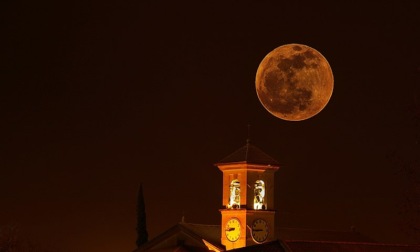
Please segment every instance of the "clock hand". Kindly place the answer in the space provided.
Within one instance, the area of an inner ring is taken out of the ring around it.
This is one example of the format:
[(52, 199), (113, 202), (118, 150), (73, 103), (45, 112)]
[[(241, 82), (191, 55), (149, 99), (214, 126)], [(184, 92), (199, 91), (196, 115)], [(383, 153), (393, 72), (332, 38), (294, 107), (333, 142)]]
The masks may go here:
[(229, 228), (225, 230), (229, 232), (235, 230), (235, 228), (233, 227)]
[(253, 229), (253, 231), (257, 232), (262, 231), (264, 230), (260, 229)]

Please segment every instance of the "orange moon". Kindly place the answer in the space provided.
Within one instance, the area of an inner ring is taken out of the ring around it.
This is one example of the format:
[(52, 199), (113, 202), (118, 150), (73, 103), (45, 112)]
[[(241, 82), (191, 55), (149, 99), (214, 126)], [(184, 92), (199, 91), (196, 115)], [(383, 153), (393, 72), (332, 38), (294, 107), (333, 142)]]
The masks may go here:
[(312, 117), (319, 113), (327, 104), (333, 92), (334, 80), (332, 71), (330, 65), (323, 55), (316, 50), (308, 46), (300, 44), (288, 44), (276, 48), (265, 56), (258, 68), (256, 76), (256, 89), (258, 97), (265, 109), (275, 116), (284, 120), (291, 121), (301, 121)]

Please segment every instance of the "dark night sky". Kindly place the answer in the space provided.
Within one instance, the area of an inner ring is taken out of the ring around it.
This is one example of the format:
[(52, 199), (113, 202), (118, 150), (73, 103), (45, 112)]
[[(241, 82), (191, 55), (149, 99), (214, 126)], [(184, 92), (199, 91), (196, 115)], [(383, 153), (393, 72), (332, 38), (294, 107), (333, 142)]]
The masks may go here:
[[(83, 251), (130, 251), (135, 248), (136, 196), (139, 184), (143, 182), (149, 234), (153, 237), (178, 222), (184, 214), (187, 222), (220, 224), (222, 174), (213, 164), (245, 144), (248, 123), (252, 124), (251, 141), (283, 164), (276, 175), (276, 202), (281, 226), (323, 229), (348, 230), (353, 225), (364, 234), (382, 242), (413, 242), (403, 232), (407, 216), (400, 213), (407, 186), (406, 179), (388, 155), (395, 150), (407, 160), (412, 160), (417, 153), (412, 111), (420, 91), (419, 83), (420, 5), (418, 1), (392, 1), (328, 4), (317, 1), (194, 1), (145, 1), (123, 0), (89, 1), (83, 0), (49, 1), (0, 1), (0, 226), (18, 225), (24, 237), (45, 248), (57, 249), (62, 252)], [(255, 73), (262, 58), (274, 48), (287, 43), (306, 44), (320, 51), (331, 64), (335, 80), (334, 93), (328, 105), (320, 114), (306, 121), (288, 122), (275, 118), (262, 107), (255, 92)]]

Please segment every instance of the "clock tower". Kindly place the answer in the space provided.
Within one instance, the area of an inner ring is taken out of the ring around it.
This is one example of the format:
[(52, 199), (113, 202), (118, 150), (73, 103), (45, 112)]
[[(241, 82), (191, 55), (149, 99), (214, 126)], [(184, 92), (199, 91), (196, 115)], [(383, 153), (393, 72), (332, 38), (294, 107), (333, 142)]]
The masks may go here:
[(246, 145), (236, 151), (219, 162), (215, 164), (223, 173), (223, 207), (220, 211), (222, 216), (221, 225), (221, 243), (229, 250), (262, 243), (275, 240), (274, 182), (274, 174), (279, 168), (278, 162), (248, 141)]

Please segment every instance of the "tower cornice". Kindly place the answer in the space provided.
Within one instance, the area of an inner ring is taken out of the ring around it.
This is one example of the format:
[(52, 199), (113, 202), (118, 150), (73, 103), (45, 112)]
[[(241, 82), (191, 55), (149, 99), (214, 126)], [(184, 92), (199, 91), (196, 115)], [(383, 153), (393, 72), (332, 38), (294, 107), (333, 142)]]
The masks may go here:
[(262, 171), (271, 170), (276, 171), (278, 170), (280, 166), (279, 165), (261, 164), (255, 164), (244, 162), (237, 162), (233, 163), (219, 163), (215, 164), (222, 172), (225, 171), (243, 170), (250, 171)]

